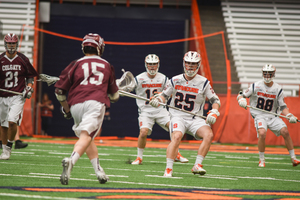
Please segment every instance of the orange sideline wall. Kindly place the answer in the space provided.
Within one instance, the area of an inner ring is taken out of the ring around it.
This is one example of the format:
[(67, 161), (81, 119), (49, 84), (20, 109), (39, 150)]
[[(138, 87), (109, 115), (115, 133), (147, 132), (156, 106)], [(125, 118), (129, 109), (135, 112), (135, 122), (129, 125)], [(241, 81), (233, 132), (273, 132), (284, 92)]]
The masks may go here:
[[(250, 109), (245, 110), (239, 106), (236, 99), (236, 95), (231, 97), (230, 103), (230, 107), (227, 120), (224, 126), (221, 131), (221, 136), (217, 142), (224, 143), (236, 143), (253, 144), (257, 144), (257, 135), (254, 124), (254, 121), (250, 114)], [(293, 124), (289, 123), (287, 119), (283, 119), (287, 126), (293, 141), (294, 146), (300, 146), (300, 123)], [(300, 119), (300, 109), (299, 105), (300, 99), (299, 97), (286, 97), (285, 101), (291, 112)], [(277, 137), (269, 130), (268, 130), (266, 138), (266, 145), (286, 145), (282, 136)], [(221, 101), (220, 116), (218, 117), (217, 122), (212, 126), (214, 133), (218, 130), (222, 117), (225, 112), (226, 96), (219, 96)], [(247, 99), (248, 103), (249, 106), (249, 99)]]

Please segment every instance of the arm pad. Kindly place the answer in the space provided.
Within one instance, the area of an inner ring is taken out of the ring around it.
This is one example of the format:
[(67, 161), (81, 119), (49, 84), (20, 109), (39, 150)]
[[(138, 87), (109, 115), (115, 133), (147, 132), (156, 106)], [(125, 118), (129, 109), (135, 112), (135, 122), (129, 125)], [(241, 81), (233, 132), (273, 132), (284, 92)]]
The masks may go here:
[(29, 83), (34, 84), (34, 78), (29, 78), (27, 79), (26, 80), (27, 85), (26, 83), (27, 86)]
[(55, 89), (55, 94), (58, 101), (61, 102), (66, 101), (66, 91), (58, 88)]

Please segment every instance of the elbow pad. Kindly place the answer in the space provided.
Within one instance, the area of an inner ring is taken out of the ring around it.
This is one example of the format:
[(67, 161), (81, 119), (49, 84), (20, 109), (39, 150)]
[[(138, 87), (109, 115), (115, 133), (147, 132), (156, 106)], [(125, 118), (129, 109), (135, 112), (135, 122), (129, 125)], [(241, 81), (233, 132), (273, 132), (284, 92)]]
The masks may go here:
[(215, 96), (210, 99), (208, 100), (212, 103), (211, 104), (217, 103), (220, 107), (221, 105), (221, 103), (218, 97), (219, 96)]
[(55, 89), (55, 94), (58, 101), (61, 102), (66, 101), (66, 91), (58, 88)]
[(26, 81), (27, 85), (26, 83), (27, 86), (30, 82), (33, 86), (34, 82), (34, 78), (27, 78)]

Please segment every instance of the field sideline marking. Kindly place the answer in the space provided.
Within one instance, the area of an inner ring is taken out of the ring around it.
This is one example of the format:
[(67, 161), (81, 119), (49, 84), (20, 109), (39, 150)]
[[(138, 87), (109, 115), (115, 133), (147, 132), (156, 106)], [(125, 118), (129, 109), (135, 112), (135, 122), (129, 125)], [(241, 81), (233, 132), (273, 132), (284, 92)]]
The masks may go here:
[(90, 200), (90, 197), (89, 199), (77, 198), (61, 197), (54, 197), (48, 196), (32, 195), (26, 195), (20, 194), (4, 193), (0, 193), (0, 196), (5, 196), (16, 197), (31, 198), (47, 199), (51, 199), (64, 200)]

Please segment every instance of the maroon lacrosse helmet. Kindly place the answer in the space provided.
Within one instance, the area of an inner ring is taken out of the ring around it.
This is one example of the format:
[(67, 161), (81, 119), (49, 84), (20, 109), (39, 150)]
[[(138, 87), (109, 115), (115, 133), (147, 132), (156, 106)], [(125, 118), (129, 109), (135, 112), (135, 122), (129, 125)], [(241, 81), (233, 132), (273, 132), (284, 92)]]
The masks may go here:
[(82, 42), (82, 49), (83, 53), (85, 53), (84, 51), (84, 47), (86, 46), (90, 46), (96, 48), (99, 56), (103, 56), (101, 55), (103, 54), (105, 45), (104, 40), (102, 37), (97, 34), (93, 33), (88, 33), (90, 34), (85, 35)]
[(13, 33), (7, 33), (9, 34), (5, 35), (4, 40), (4, 44), (6, 51), (10, 54), (14, 54), (17, 50), (19, 43), (19, 39), (17, 35)]

